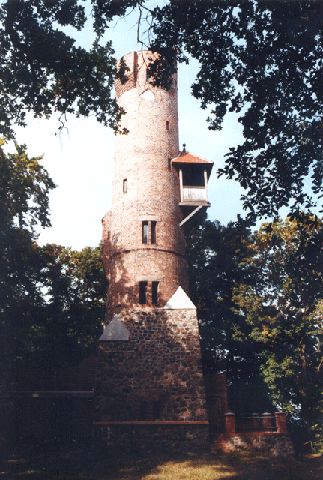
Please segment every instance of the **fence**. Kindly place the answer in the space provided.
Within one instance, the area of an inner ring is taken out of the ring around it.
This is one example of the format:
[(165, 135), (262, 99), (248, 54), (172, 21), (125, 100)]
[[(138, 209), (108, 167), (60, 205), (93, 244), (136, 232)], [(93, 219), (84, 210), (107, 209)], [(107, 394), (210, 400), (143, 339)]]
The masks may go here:
[(260, 414), (255, 413), (248, 417), (237, 417), (233, 412), (227, 412), (225, 415), (225, 431), (227, 434), (231, 434), (247, 432), (268, 432), (285, 433), (287, 432), (286, 423), (286, 415), (282, 412), (276, 412), (273, 414), (267, 412)]
[(57, 444), (63, 444), (90, 440), (93, 420), (93, 391), (21, 391), (13, 393), (13, 399), (15, 406), (15, 435), (17, 445), (32, 444), (34, 445), (46, 443)]

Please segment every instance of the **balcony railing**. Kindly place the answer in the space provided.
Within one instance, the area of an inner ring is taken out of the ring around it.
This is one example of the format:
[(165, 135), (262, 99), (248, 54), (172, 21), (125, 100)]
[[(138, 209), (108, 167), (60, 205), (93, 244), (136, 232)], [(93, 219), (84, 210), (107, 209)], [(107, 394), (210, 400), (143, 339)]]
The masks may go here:
[(204, 186), (200, 187), (192, 186), (183, 186), (183, 201), (191, 202), (200, 201), (207, 201), (207, 191), (205, 187)]

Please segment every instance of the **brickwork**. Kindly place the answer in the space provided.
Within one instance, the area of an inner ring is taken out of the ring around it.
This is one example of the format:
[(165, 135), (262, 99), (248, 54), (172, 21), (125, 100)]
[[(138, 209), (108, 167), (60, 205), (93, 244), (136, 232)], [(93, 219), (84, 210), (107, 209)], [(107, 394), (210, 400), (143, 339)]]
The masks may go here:
[[(179, 443), (185, 440), (206, 437), (208, 432), (198, 324), (195, 308), (185, 293), (188, 289), (188, 267), (185, 255), (185, 242), (180, 223), (183, 218), (180, 204), (180, 187), (178, 173), (171, 165), (171, 159), (178, 155), (177, 80), (174, 75), (172, 88), (168, 91), (147, 84), (146, 73), (151, 51), (127, 54), (124, 59), (129, 68), (128, 79), (124, 85), (117, 81), (116, 90), (119, 104), (127, 112), (123, 118), (123, 125), (129, 132), (125, 135), (117, 135), (112, 192), (112, 207), (103, 220), (103, 260), (108, 282), (106, 327), (100, 343), (95, 398), (97, 424), (109, 444), (128, 444), (135, 436), (137, 444), (149, 444), (155, 437), (158, 443)], [(177, 422), (178, 429), (174, 424), (170, 427), (168, 422)], [(172, 296), (178, 291), (177, 300)]]
[[(160, 249), (139, 248), (128, 251), (123, 251), (122, 254), (114, 253), (109, 262), (109, 283), (108, 312), (112, 311), (117, 313), (129, 305), (135, 306), (139, 304), (139, 282), (144, 280), (148, 281), (147, 296), (148, 294), (148, 304), (151, 305), (151, 282), (158, 281), (161, 288), (158, 288), (158, 305), (164, 305), (174, 292), (174, 285), (182, 285), (184, 289), (187, 285), (187, 265), (185, 259), (182, 255), (173, 252)], [(172, 277), (172, 282), (168, 282), (170, 274)]]
[(100, 363), (98, 368), (97, 391), (97, 417), (106, 420), (138, 420), (155, 419), (173, 421), (193, 421), (206, 419), (203, 380), (198, 329), (195, 310), (167, 310), (147, 308), (146, 310), (136, 309), (123, 313), (122, 320), (130, 334), (128, 341), (100, 342)]
[[(112, 317), (116, 305), (128, 306), (138, 304), (138, 278), (159, 281), (159, 302), (166, 302), (180, 284), (186, 291), (188, 287), (187, 266), (184, 236), (179, 224), (182, 218), (182, 213), (178, 204), (180, 200), (180, 193), (178, 173), (170, 167), (170, 160), (178, 154), (178, 121), (176, 75), (170, 92), (152, 86), (146, 82), (146, 67), (152, 52), (139, 52), (126, 55), (124, 59), (130, 69), (126, 85), (117, 84), (118, 101), (127, 113), (123, 116), (123, 125), (130, 132), (126, 135), (117, 135), (112, 195), (112, 209), (104, 219), (103, 237), (104, 257), (109, 283), (109, 309), (108, 318)], [(156, 222), (156, 243), (142, 244), (142, 221)]]

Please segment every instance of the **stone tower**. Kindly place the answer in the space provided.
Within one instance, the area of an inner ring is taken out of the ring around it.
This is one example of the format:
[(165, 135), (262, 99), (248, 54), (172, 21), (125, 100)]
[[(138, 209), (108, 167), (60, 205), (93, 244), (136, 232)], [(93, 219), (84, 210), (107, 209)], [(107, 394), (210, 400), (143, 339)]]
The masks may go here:
[(177, 78), (175, 74), (169, 91), (154, 87), (147, 80), (147, 66), (153, 59), (152, 52), (142, 51), (128, 54), (123, 58), (129, 69), (126, 83), (116, 82), (116, 92), (119, 104), (126, 112), (123, 118), (123, 125), (129, 132), (125, 135), (117, 135), (116, 142), (112, 196), (112, 208), (103, 219), (103, 256), (108, 283), (108, 293), (106, 325), (100, 343), (100, 364), (97, 385), (98, 424), (116, 428), (130, 428), (143, 422), (164, 431), (172, 422), (179, 426), (175, 434), (206, 425), (205, 401), (198, 327), (195, 307), (188, 297), (188, 271), (182, 225), (199, 209), (207, 206), (207, 181), (213, 164), (178, 148)]

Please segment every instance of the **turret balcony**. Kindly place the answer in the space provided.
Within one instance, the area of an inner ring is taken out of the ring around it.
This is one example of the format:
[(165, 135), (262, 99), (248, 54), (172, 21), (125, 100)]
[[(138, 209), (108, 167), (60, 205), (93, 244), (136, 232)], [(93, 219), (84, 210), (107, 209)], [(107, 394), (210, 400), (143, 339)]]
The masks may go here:
[(180, 201), (179, 205), (184, 208), (184, 213), (185, 215), (191, 212), (194, 207), (209, 207), (210, 205), (208, 198), (208, 180), (214, 163), (191, 154), (184, 149), (176, 158), (172, 159), (172, 165), (177, 171), (179, 176), (180, 196)]
[(207, 192), (207, 188), (204, 187), (206, 186), (183, 186), (182, 188), (180, 205), (183, 206), (188, 205), (209, 205)]

